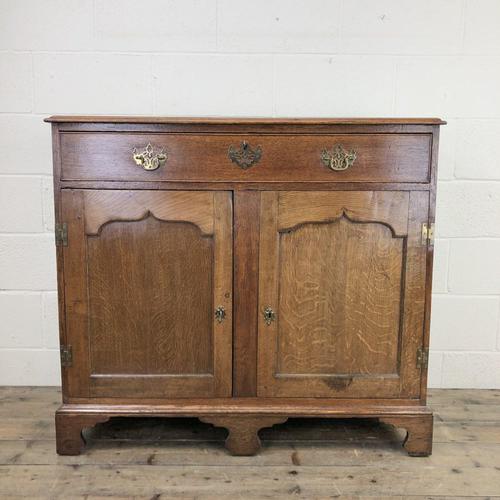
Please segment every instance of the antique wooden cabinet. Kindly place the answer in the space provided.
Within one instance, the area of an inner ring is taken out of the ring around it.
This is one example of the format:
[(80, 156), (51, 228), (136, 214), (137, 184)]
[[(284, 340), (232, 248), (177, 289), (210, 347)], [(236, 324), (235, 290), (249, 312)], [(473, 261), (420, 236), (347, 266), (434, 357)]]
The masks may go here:
[(59, 454), (78, 454), (83, 444), (82, 429), (116, 416), (187, 416), (229, 429), (226, 445), (233, 454), (253, 454), (259, 449), (258, 429), (298, 417), (371, 417), (408, 430), (404, 446), (410, 455), (430, 455), (432, 442), (432, 413), (426, 405), (426, 390), (435, 192), (439, 119), (201, 119), (126, 117), (55, 116), (46, 120), (52, 123), (63, 403), (56, 414), (57, 450)]

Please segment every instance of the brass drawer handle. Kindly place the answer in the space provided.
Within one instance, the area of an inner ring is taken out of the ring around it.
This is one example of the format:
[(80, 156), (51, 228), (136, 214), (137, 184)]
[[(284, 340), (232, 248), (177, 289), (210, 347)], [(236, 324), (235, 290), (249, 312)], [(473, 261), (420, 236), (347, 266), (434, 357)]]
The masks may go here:
[(268, 306), (264, 309), (263, 314), (264, 320), (265, 322), (268, 326), (271, 325), (271, 322), (275, 321), (276, 317), (276, 315), (272, 308)]
[(324, 165), (329, 168), (335, 171), (342, 171), (352, 166), (357, 156), (357, 152), (353, 149), (347, 151), (339, 144), (337, 144), (329, 151), (325, 149), (321, 152), (321, 159)]
[(151, 171), (155, 170), (164, 165), (167, 159), (167, 155), (166, 151), (162, 148), (156, 153), (154, 153), (154, 147), (149, 142), (142, 152), (138, 152), (136, 148), (133, 149), (133, 158), (136, 164), (146, 170)]
[(230, 160), (238, 165), (241, 169), (246, 169), (259, 162), (261, 158), (262, 154), (262, 149), (259, 145), (254, 149), (251, 148), (249, 144), (245, 141), (243, 141), (238, 149), (237, 149), (232, 145), (229, 146), (228, 152), (228, 156)]

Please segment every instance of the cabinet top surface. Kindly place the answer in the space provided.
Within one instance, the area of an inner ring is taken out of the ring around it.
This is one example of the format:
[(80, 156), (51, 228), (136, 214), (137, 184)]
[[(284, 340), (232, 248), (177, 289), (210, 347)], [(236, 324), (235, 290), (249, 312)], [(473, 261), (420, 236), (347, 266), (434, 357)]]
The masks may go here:
[(402, 124), (443, 125), (447, 123), (439, 118), (428, 117), (414, 118), (284, 118), (274, 118), (252, 117), (245, 118), (225, 117), (173, 117), (151, 116), (116, 116), (94, 115), (55, 115), (47, 118), (43, 121), (57, 123), (119, 123), (142, 124), (147, 123), (158, 124), (258, 124), (329, 125), (342, 125), (351, 124), (355, 125)]

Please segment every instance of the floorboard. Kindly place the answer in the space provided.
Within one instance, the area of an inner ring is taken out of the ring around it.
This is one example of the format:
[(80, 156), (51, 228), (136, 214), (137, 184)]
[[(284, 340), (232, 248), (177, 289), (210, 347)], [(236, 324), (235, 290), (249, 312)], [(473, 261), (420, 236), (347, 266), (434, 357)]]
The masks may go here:
[(290, 419), (287, 423), (262, 431), (263, 449), (256, 457), (231, 457), (224, 449), (225, 430), (190, 419), (115, 419), (85, 431), (89, 446), (82, 455), (74, 457), (56, 456), (53, 414), (60, 402), (60, 391), (56, 388), (0, 387), (0, 498), (61, 499), (175, 499), (300, 498), (433, 499), (500, 498), (500, 391), (470, 390), (430, 390), (429, 401), (435, 412), (434, 454), (427, 458), (409, 458), (401, 447), (401, 432), (372, 420)]

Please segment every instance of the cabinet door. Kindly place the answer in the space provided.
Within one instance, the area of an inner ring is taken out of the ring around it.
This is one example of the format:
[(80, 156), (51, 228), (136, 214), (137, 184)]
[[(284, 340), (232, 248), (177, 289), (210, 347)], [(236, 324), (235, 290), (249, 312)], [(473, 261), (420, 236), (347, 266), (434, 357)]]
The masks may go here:
[[(66, 343), (72, 346), (73, 362), (66, 370), (66, 393), (74, 397), (112, 397), (135, 398), (158, 397), (203, 397), (226, 396), (231, 395), (232, 351), (232, 200), (229, 192), (136, 191), (114, 190), (64, 190), (62, 194), (62, 211), (68, 230), (68, 245), (64, 247), (65, 309)], [(215, 309), (221, 307), (225, 309), (225, 318), (216, 318)]]
[[(260, 234), (258, 362), (258, 392), (260, 396), (366, 398), (419, 397), (420, 370), (417, 366), (417, 351), (423, 340), (425, 293), (426, 249), (421, 240), (421, 225), (428, 218), (428, 192), (367, 191), (332, 191), (328, 192), (262, 192)], [(272, 309), (265, 318), (266, 307)]]

